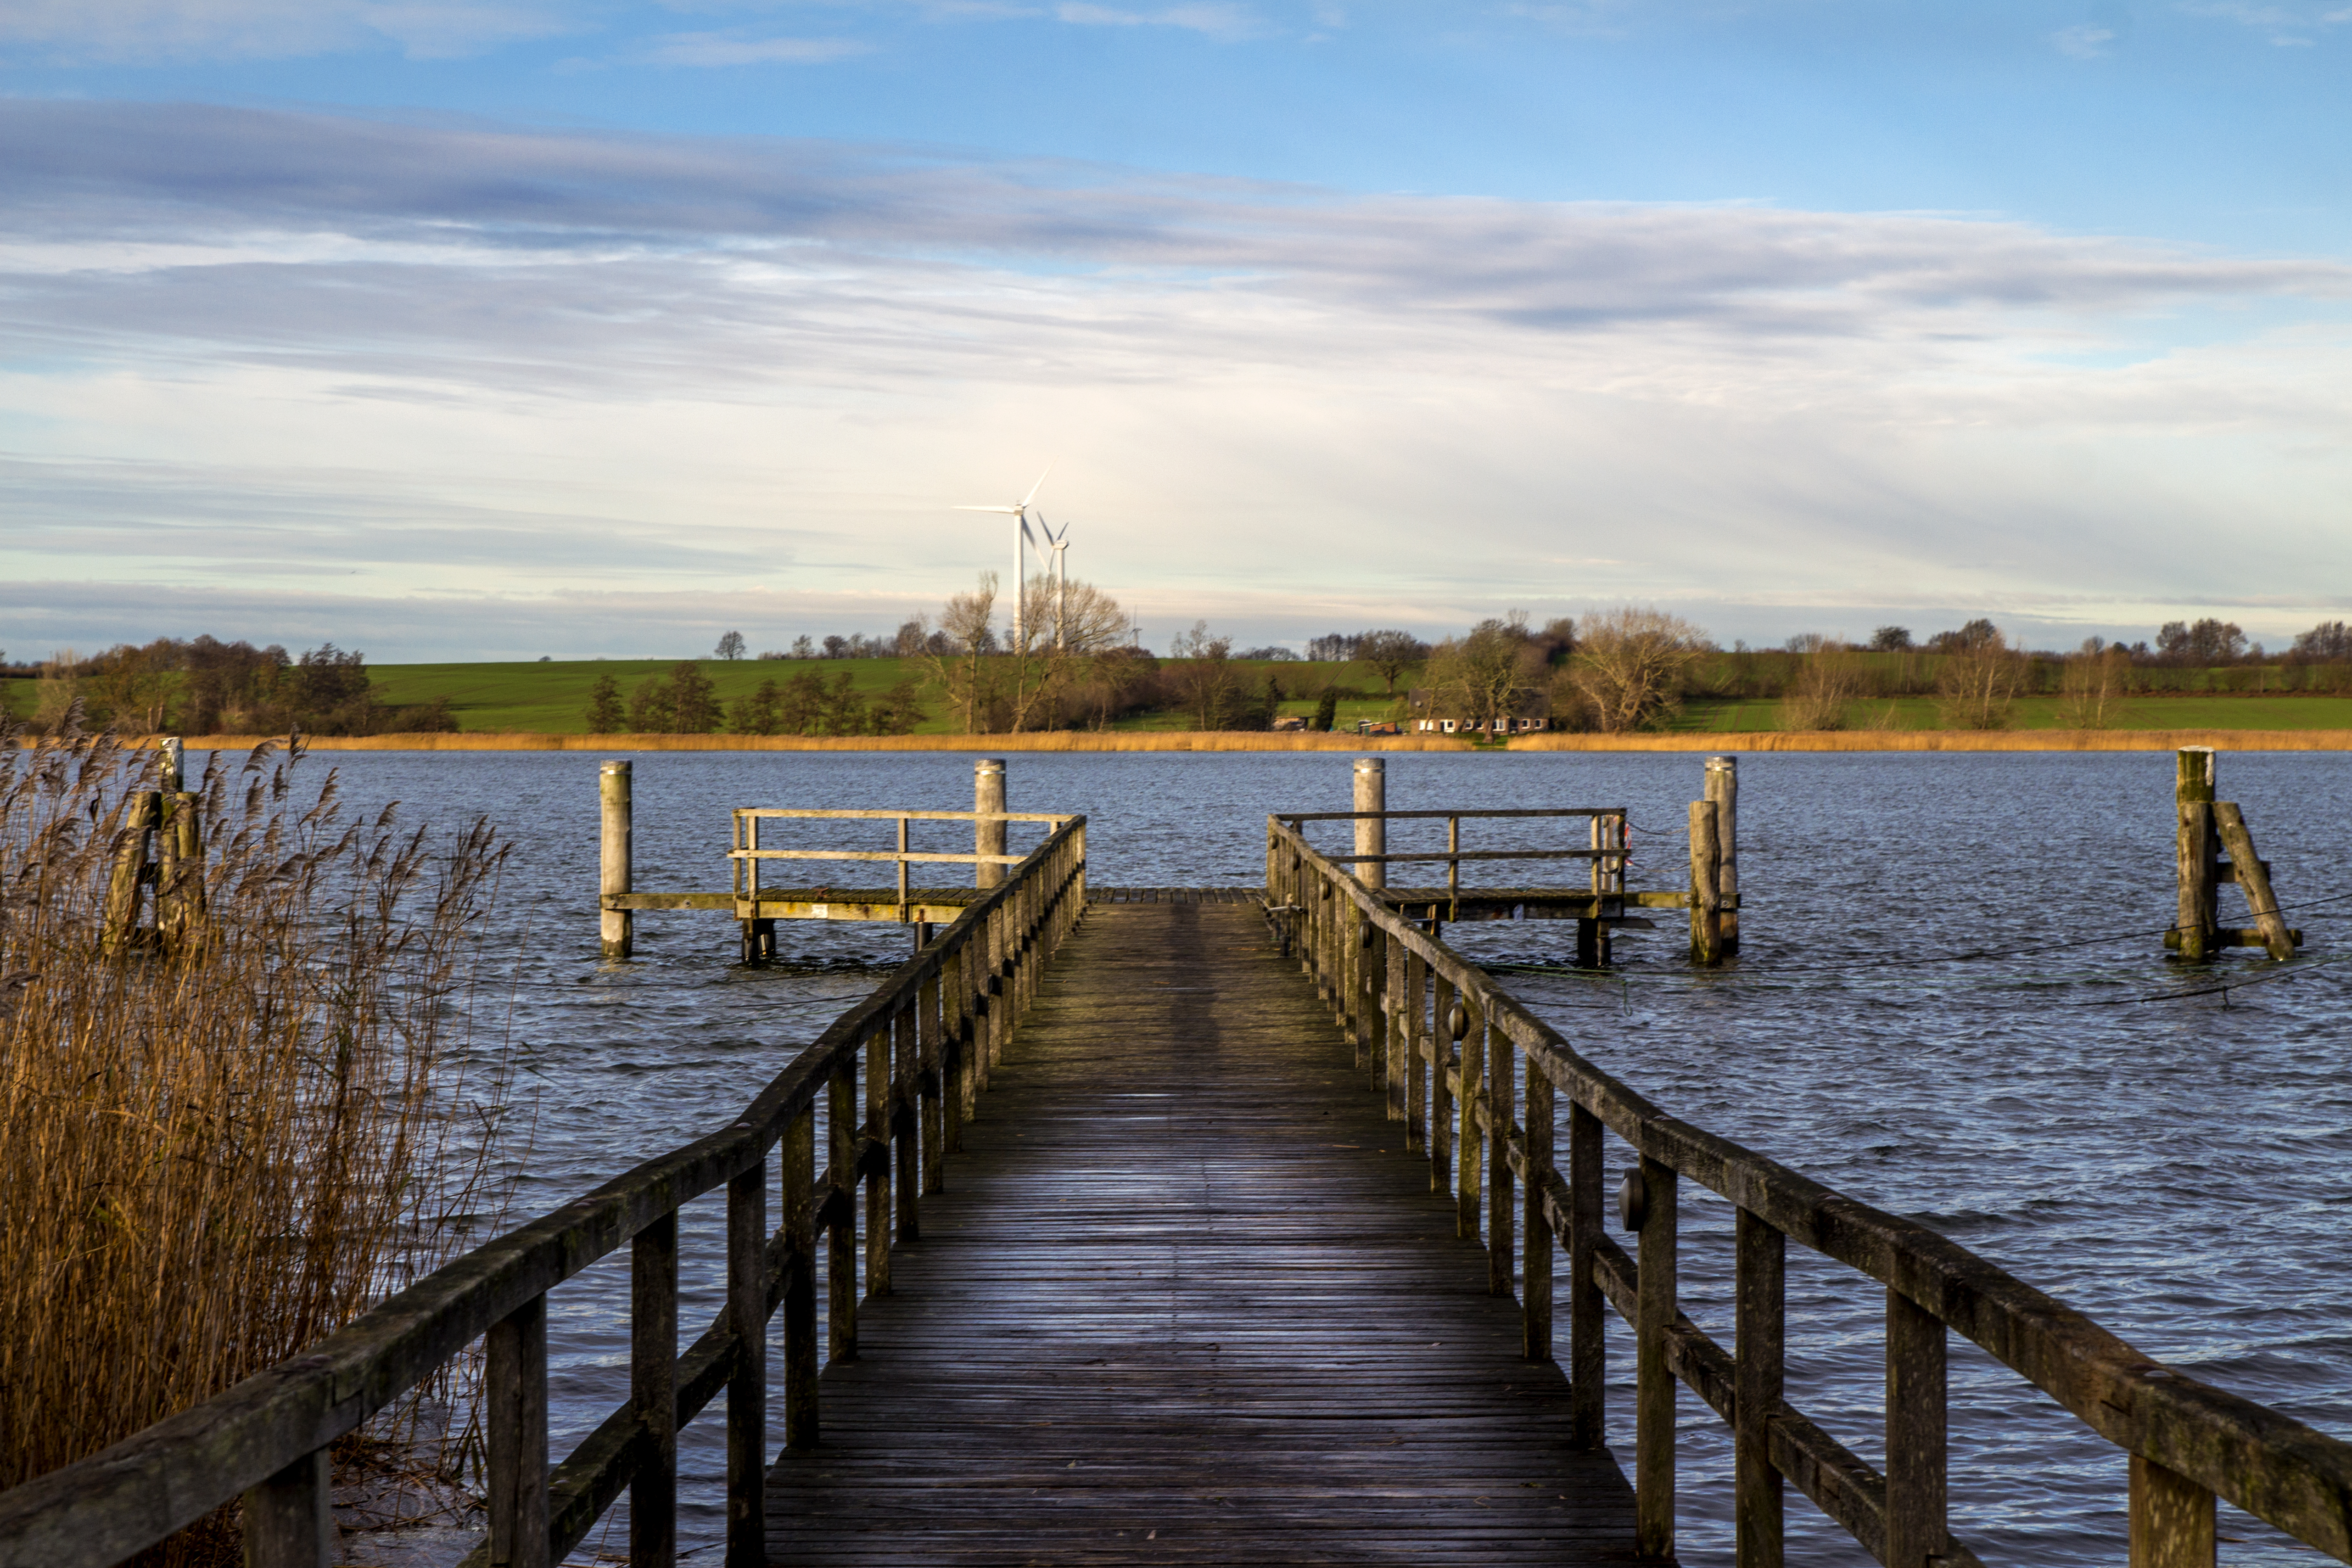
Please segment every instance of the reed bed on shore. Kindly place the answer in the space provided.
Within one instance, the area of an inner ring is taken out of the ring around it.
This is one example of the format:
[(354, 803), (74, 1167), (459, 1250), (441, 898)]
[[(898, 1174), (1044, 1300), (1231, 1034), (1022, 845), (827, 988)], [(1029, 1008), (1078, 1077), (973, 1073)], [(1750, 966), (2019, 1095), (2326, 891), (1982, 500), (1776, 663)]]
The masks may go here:
[[(987, 734), (815, 737), (718, 734), (569, 734), (478, 731), (315, 739), (305, 743), (320, 750), (679, 752), (824, 751), (856, 752), (898, 751), (992, 752), (1406, 751), (1451, 752), (1472, 749), (1469, 742), (1451, 736), (1367, 736), (1345, 733), (1275, 731), (1075, 731)], [(190, 747), (242, 749), (259, 742), (259, 737), (192, 737)]]
[(1672, 732), (1638, 734), (1549, 733), (1516, 738), (1509, 742), (1512, 751), (1604, 752), (1608, 751), (1733, 752), (2077, 752), (2164, 751), (2201, 744), (2227, 751), (2352, 751), (2352, 730), (2234, 730), (2185, 729), (2153, 731), (2096, 730), (1954, 731), (1862, 730), (1830, 731)]
[[(204, 833), (203, 858), (158, 861), (155, 908), (175, 911), (102, 952), (101, 927), (133, 800), (155, 785), (155, 758), (103, 735), (0, 746), (0, 1488), (89, 1455), (294, 1352), (454, 1253), (478, 1211), (499, 1207), (492, 1164), (508, 1086), (503, 1048), (472, 1037), (480, 932), (506, 853), (481, 822), (446, 842), (396, 822), (393, 807), (363, 818), (340, 803), (334, 777), (280, 747), (215, 754), (194, 795)], [(235, 1561), (236, 1521), (226, 1510), (150, 1557), (182, 1565)]]

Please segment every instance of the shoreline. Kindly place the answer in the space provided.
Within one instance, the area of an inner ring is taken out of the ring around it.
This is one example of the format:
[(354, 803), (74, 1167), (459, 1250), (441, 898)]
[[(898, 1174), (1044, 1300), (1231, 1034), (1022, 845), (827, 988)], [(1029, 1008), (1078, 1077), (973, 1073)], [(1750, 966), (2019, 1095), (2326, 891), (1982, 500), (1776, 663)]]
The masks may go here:
[[(1292, 732), (1170, 731), (1055, 731), (1016, 734), (809, 737), (698, 734), (564, 734), (520, 731), (466, 731), (305, 738), (305, 746), (314, 751), (1133, 752), (1471, 752), (1478, 749), (1460, 737)], [(2200, 745), (2237, 752), (2352, 751), (2352, 730), (2176, 730), (1951, 731), (1740, 731), (1630, 734), (1553, 733), (1516, 737), (1507, 746), (1512, 752), (2162, 752)], [(189, 751), (247, 750), (277, 736), (224, 735), (184, 738)], [(153, 736), (126, 742), (132, 746), (153, 745)]]

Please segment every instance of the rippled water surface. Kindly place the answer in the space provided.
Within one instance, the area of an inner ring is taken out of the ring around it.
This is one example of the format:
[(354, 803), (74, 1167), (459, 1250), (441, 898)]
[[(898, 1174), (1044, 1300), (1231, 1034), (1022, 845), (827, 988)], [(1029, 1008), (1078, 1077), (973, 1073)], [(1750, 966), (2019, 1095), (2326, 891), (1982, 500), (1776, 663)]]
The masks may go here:
[[(1673, 930), (1621, 938), (1614, 977), (1507, 972), (1503, 984), (1549, 1016), (1589, 1055), (1677, 1114), (1943, 1232), (2191, 1373), (2352, 1437), (2352, 1105), (2347, 1032), (2352, 901), (2289, 910), (2309, 940), (2294, 966), (2241, 952), (2202, 972), (2167, 962), (2156, 932), (2172, 919), (2168, 754), (1753, 755), (1741, 761), (1742, 955), (1715, 973), (1690, 969)], [(360, 802), (395, 798), (438, 824), (488, 813), (516, 842), (499, 940), (527, 950), (511, 1022), (538, 1120), (517, 1212), (539, 1212), (672, 1143), (712, 1129), (905, 954), (905, 933), (886, 926), (786, 927), (787, 963), (756, 972), (736, 966), (733, 927), (711, 913), (642, 915), (634, 963), (597, 959), (595, 757), (564, 753), (350, 753), (331, 759)], [(1346, 809), (1349, 764), (1339, 753), (1014, 755), (1013, 808), (1086, 812), (1095, 883), (1259, 883), (1267, 811)], [(2121, 1563), (2124, 1461), (2019, 1379), (1955, 1339), (1952, 1422), (1954, 1526), (1993, 1564)], [(740, 805), (969, 808), (971, 758), (953, 754), (657, 753), (635, 759), (639, 888), (723, 888), (729, 807)], [(1637, 886), (1672, 887), (1685, 875), (1681, 827), (1701, 776), (1696, 755), (1393, 755), (1388, 761), (1391, 808), (1624, 805), (1632, 810)], [(2352, 894), (2352, 757), (2306, 753), (2223, 756), (2220, 794), (2242, 804), (2285, 903)], [(1790, 1399), (1876, 1461), (1881, 1292), (1790, 1248)], [(626, 1384), (625, 1252), (557, 1292), (552, 1325), (559, 1454), (622, 1398)], [(1683, 1561), (1727, 1563), (1728, 1447), (1712, 1414), (1684, 1397)], [(1687, 1310), (1727, 1345), (1728, 1210), (1699, 1193), (1685, 1196)], [(1447, 940), (1487, 963), (1565, 967), (1573, 950), (1570, 922), (1452, 927)], [(722, 1453), (714, 1409), (683, 1445), (692, 1544), (716, 1540)], [(706, 1203), (688, 1217), (683, 1315), (698, 1327), (717, 1303), (719, 1215)], [(1869, 1560), (1791, 1494), (1792, 1562), (1857, 1565)], [(2318, 1562), (2248, 1520), (2224, 1512), (2224, 1563)], [(1630, 1455), (1628, 1334), (1612, 1321), (1612, 1446)], [(1507, 843), (1501, 828), (1471, 827), (1465, 847)]]

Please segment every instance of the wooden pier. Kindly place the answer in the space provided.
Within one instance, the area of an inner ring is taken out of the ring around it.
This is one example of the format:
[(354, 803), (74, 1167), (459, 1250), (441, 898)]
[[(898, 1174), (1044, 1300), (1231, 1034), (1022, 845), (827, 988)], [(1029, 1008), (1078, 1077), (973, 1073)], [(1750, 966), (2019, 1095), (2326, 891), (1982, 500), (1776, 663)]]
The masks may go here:
[(1522, 1361), (1517, 1304), (1490, 1294), (1484, 1250), (1457, 1237), (1457, 1210), (1363, 1086), (1349, 1042), (1272, 943), (1255, 897), (1177, 899), (1164, 896), (1097, 906), (1056, 958), (943, 1184), (892, 1262), (892, 1293), (860, 1310), (859, 1356), (824, 1373), (822, 1442), (784, 1455), (767, 1485), (768, 1547), (775, 1563), (885, 1564), (1341, 1562), (1632, 1563), (1633, 1492), (1607, 1451), (1570, 1442), (1566, 1381), (1553, 1364)]
[[(1685, 1121), (1592, 1063), (1438, 935), (1423, 890), (1382, 886), (1389, 813), (1357, 797), (1355, 855), (1318, 850), (1296, 817), (1270, 819), (1263, 889), (1091, 888), (1083, 816), (1055, 817), (1034, 849), (1008, 852), (1001, 777), (974, 810), (976, 889), (929, 907), (891, 888), (893, 918), (934, 906), (947, 923), (785, 1066), (730, 1122), (477, 1248), (292, 1358), (109, 1449), (0, 1495), (0, 1568), (107, 1568), (236, 1500), (252, 1568), (324, 1568), (340, 1560), (331, 1504), (332, 1446), (476, 1344), (484, 1345), (488, 1534), (467, 1568), (549, 1568), (626, 1493), (631, 1564), (675, 1568), (678, 1426), (724, 1401), (726, 1563), (1671, 1563), (1680, 1422), (1704, 1410), (1730, 1428), (1738, 1568), (1782, 1568), (1785, 1507), (1810, 1502), (1891, 1568), (1968, 1568), (1979, 1561), (1948, 1521), (1946, 1352), (1953, 1333), (1973, 1342), (2114, 1447), (2132, 1568), (2215, 1568), (2218, 1499), (2352, 1563), (2352, 1445), (2165, 1364), (1954, 1242)], [(1884, 1314), (1884, 1412), (1840, 1435), (1785, 1397), (1785, 1257), (1793, 1245)], [(629, 1395), (566, 1456), (549, 1452), (548, 1298), (592, 1262), (630, 1252)], [(1728, 792), (1714, 781), (1691, 813), (1689, 913), (1694, 963), (1722, 963), (1738, 941)], [(1731, 1322), (1696, 1324), (1678, 1296), (1685, 1187), (1714, 1192), (1736, 1209)], [(705, 1195), (726, 1207), (718, 1312), (680, 1354), (678, 1210)], [(1594, 887), (1550, 890), (1598, 925), (1626, 895), (1608, 807), (1591, 816)], [(1628, 1449), (1606, 1447), (1605, 1336), (1626, 1331), (1635, 1356)], [(607, 831), (603, 941), (626, 955), (627, 840)], [(2179, 817), (2200, 868), (2206, 813)], [(2252, 841), (2230, 834), (2232, 865), (2250, 882)]]

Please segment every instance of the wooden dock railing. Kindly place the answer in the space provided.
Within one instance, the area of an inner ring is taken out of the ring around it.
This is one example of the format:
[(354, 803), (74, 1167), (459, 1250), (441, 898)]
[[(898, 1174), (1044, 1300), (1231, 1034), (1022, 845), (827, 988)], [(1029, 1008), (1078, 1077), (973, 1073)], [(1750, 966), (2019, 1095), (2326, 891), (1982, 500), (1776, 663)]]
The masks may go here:
[[(1456, 1192), (1462, 1235), (1486, 1230), (1490, 1291), (1507, 1295), (1518, 1276), (1527, 1356), (1553, 1357), (1556, 1252), (1564, 1257), (1571, 1420), (1579, 1440), (1602, 1444), (1604, 1301), (1634, 1328), (1636, 1550), (1663, 1558), (1674, 1548), (1676, 1381), (1687, 1385), (1733, 1429), (1737, 1562), (1744, 1568), (1781, 1564), (1783, 1485), (1790, 1482), (1889, 1568), (1958, 1568), (1979, 1561), (1947, 1528), (1947, 1331), (1980, 1345), (2128, 1456), (2130, 1562), (2136, 1568), (2213, 1568), (2217, 1496), (2342, 1562), (2352, 1562), (2352, 1445), (2161, 1364), (2077, 1312), (1926, 1227), (1858, 1202), (1773, 1161), (1681, 1121), (1596, 1067), (1471, 963), (1318, 851), (1286, 819), (1268, 819), (1268, 905), (1349, 1035), (1412, 1147), (1426, 1152), (1433, 1186)], [(1885, 1466), (1876, 1469), (1783, 1398), (1784, 1255), (1790, 1238), (1885, 1288)], [(1737, 1207), (1735, 1347), (1728, 1352), (1684, 1314), (1676, 1297), (1678, 1190), (1686, 1180), (1716, 1192)], [(1636, 1152), (1615, 1194), (1619, 1222), (1638, 1237), (1632, 1258), (1604, 1233), (1603, 1129)], [(1568, 1123), (1564, 1160), (1557, 1140), (1561, 1100)]]
[[(488, 1538), (467, 1563), (544, 1568), (574, 1547), (625, 1488), (630, 1491), (631, 1563), (653, 1566), (675, 1562), (676, 1430), (725, 1390), (728, 1430), (726, 1563), (740, 1568), (765, 1563), (761, 1488), (767, 1464), (767, 1323), (781, 1305), (784, 1316), (783, 1425), (787, 1447), (811, 1447), (819, 1436), (817, 1246), (826, 1245), (828, 1342), (834, 1357), (856, 1355), (860, 1250), (867, 1295), (888, 1293), (892, 1241), (918, 1236), (921, 1195), (941, 1190), (942, 1167), (1045, 964), (1084, 909), (1085, 817), (1071, 817), (885, 983), (795, 1057), (729, 1127), (663, 1155), (452, 1262), (312, 1347), (96, 1455), (0, 1494), (0, 1568), (105, 1568), (240, 1497), (251, 1568), (324, 1568), (334, 1560), (327, 1449), (485, 1336)], [(547, 1293), (625, 1243), (632, 1248), (632, 1395), (558, 1466), (548, 1462)], [(679, 1207), (723, 1187), (727, 1203), (726, 1304), (684, 1356), (676, 1356)], [(779, 1149), (781, 1226), (769, 1225), (770, 1150)], [(820, 1099), (828, 1131), (822, 1167), (814, 1137)]]

